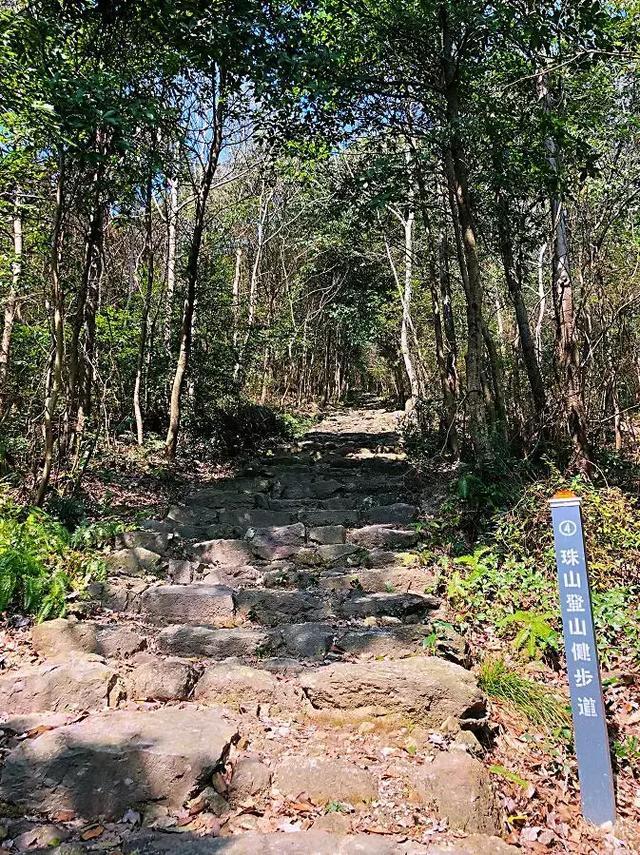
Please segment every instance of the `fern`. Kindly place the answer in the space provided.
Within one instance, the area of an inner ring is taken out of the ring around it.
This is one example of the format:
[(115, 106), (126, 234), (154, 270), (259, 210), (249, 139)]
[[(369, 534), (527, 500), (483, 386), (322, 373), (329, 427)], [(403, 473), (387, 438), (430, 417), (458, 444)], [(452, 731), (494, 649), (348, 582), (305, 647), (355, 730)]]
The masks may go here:
[(90, 581), (104, 576), (104, 568), (101, 562), (72, 548), (70, 535), (63, 526), (40, 509), (23, 509), (7, 500), (0, 501), (0, 613), (12, 609), (33, 615), (38, 622), (65, 614), (70, 595), (82, 595)]
[(558, 648), (558, 634), (549, 622), (555, 615), (549, 613), (541, 614), (536, 612), (520, 610), (507, 616), (497, 623), (499, 628), (514, 625), (520, 627), (513, 641), (515, 649), (523, 652), (529, 659), (533, 659)]

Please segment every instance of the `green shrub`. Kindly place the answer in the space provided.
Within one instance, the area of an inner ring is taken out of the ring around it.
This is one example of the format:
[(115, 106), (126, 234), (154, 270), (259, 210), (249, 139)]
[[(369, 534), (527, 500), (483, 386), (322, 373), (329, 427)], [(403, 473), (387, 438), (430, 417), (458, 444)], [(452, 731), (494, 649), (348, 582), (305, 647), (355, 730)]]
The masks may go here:
[(495, 511), (473, 550), (467, 554), (456, 554), (465, 540), (466, 499), (450, 497), (436, 523), (427, 523), (424, 535), (428, 541), (430, 560), (439, 553), (447, 583), (447, 596), (463, 621), (471, 625), (490, 624), (528, 658), (554, 654), (558, 646), (558, 634), (561, 628), (549, 499), (559, 488), (569, 487), (582, 498), (585, 537), (593, 591), (594, 616), (602, 658), (605, 664), (611, 664), (620, 653), (640, 659), (640, 585), (637, 581), (637, 568), (640, 563), (640, 510), (636, 501), (614, 487), (598, 487), (578, 477), (568, 481), (553, 469), (550, 474), (523, 487), (511, 509)]
[(288, 413), (283, 414), (271, 407), (257, 404), (244, 399), (230, 398), (205, 412), (191, 415), (189, 422), (189, 430), (193, 437), (201, 441), (205, 440), (218, 454), (229, 457), (258, 448), (266, 442), (280, 439), (285, 440), (293, 440), (307, 429), (307, 422)]
[(32, 615), (39, 621), (64, 615), (70, 598), (81, 597), (90, 581), (104, 577), (104, 569), (101, 560), (85, 555), (73, 548), (70, 535), (64, 526), (39, 509), (22, 508), (5, 499), (0, 502), (0, 611), (18, 610)]

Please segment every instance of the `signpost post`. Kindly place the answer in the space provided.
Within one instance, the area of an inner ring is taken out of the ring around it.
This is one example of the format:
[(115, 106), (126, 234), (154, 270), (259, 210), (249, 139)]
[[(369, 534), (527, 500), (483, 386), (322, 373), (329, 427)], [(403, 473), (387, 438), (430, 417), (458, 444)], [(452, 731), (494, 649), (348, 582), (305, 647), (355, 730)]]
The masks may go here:
[(550, 499), (563, 626), (574, 729), (574, 739), (578, 765), (583, 816), (596, 825), (615, 822), (615, 800), (611, 762), (593, 618), (579, 498), (570, 491), (561, 491)]

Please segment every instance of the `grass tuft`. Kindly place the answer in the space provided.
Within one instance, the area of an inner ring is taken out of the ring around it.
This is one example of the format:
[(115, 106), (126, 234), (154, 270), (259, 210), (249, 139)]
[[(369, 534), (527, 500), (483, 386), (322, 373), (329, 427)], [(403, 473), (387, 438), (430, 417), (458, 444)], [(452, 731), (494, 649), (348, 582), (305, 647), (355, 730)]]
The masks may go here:
[(547, 688), (524, 677), (507, 667), (501, 659), (487, 659), (481, 664), (478, 676), (478, 682), (483, 691), (492, 699), (506, 701), (521, 713), (531, 722), (552, 730), (569, 726), (571, 722), (568, 706), (561, 698)]

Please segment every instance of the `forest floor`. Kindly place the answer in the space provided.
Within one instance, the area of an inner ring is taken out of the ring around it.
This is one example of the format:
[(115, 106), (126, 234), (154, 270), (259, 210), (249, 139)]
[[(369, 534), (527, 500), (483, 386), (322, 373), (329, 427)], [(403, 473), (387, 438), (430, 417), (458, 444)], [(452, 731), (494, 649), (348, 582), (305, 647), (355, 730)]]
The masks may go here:
[[(194, 463), (171, 481), (151, 469), (133, 481), (126, 463), (110, 479), (90, 478), (87, 487), (97, 506), (119, 510), (136, 505), (137, 528), (120, 534), (106, 556), (108, 579), (91, 587), (92, 601), (78, 603), (67, 617), (37, 625), (16, 617), (2, 627), (0, 851), (56, 851), (61, 855), (91, 852), (200, 855), (266, 853), (393, 855), (505, 855), (517, 852), (598, 853), (639, 851), (640, 791), (630, 774), (621, 781), (625, 819), (615, 830), (595, 830), (580, 819), (574, 764), (565, 746), (506, 704), (489, 701), (478, 686), (477, 665), (485, 656), (480, 639), (457, 632), (454, 611), (443, 594), (441, 574), (420, 559), (421, 530), (445, 498), (452, 475), (444, 468), (424, 478), (407, 459), (399, 435), (400, 414), (372, 408), (340, 411), (328, 416), (300, 441), (229, 468)], [(633, 691), (621, 686), (616, 699), (631, 723), (640, 715)], [(540, 677), (561, 684), (546, 671)]]

